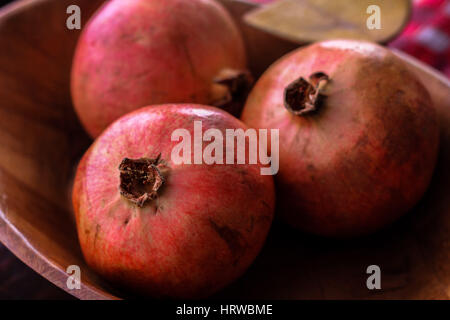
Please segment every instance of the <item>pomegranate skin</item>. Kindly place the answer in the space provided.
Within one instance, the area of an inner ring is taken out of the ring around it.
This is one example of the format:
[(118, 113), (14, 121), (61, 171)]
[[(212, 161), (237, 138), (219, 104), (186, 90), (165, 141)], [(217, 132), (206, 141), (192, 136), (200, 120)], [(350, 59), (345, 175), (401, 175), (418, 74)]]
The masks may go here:
[[(433, 172), (437, 155), (439, 135), (436, 115), (429, 94), (422, 84), (404, 67), (403, 63), (388, 50), (372, 43), (346, 40), (330, 40), (299, 49), (280, 59), (260, 79), (251, 93), (242, 114), (242, 119), (249, 127), (279, 129), (280, 141), (280, 170), (275, 179), (280, 216), (292, 226), (313, 234), (335, 237), (348, 237), (369, 234), (394, 221), (413, 207), (425, 192)], [(324, 98), (315, 111), (296, 116), (284, 106), (284, 89), (299, 77), (307, 78), (317, 72), (322, 72), (330, 77), (322, 92)]]
[[(202, 120), (203, 132), (213, 127), (225, 134), (225, 129), (247, 128), (242, 122), (218, 108), (195, 105), (163, 105), (142, 108), (119, 119), (99, 136), (83, 157), (77, 169), (72, 196), (80, 245), (87, 264), (101, 275), (122, 287), (153, 297), (186, 298), (206, 297), (231, 282), (242, 274), (258, 254), (266, 238), (273, 216), (275, 197), (273, 177), (260, 175), (260, 165), (234, 164), (174, 164), (171, 160), (172, 149), (178, 142), (171, 142), (171, 134), (175, 129), (186, 128), (194, 138), (193, 121)], [(140, 207), (119, 194), (120, 177), (118, 168), (123, 159), (156, 158), (159, 153), (169, 169), (164, 185), (158, 192), (157, 198)]]
[(212, 0), (110, 0), (95, 15), (84, 29), (77, 46), (73, 62), (71, 80), (71, 90), (73, 103), (82, 124), (92, 137), (97, 137), (108, 125), (121, 116), (142, 106), (170, 103), (195, 103), (212, 105), (217, 99), (225, 88), (212, 84), (224, 69), (245, 70), (246, 66), (245, 48), (241, 35), (228, 13), (220, 4)]

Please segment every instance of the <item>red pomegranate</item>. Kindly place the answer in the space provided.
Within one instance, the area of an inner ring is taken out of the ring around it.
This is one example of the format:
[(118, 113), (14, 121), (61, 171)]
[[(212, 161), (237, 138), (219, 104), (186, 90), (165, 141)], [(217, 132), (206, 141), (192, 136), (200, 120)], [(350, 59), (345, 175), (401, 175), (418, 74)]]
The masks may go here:
[(273, 177), (260, 175), (261, 164), (199, 164), (173, 163), (171, 154), (179, 142), (172, 140), (172, 133), (179, 128), (194, 137), (193, 121), (201, 121), (204, 134), (211, 128), (225, 135), (225, 129), (247, 129), (243, 123), (227, 113), (216, 108), (196, 105), (164, 105), (142, 108), (119, 119), (100, 135), (84, 156), (78, 167), (73, 190), (73, 202), (80, 244), (86, 261), (99, 274), (120, 285), (154, 297), (194, 298), (207, 296), (234, 280), (250, 265), (262, 247), (271, 224), (274, 207), (274, 194)]
[(250, 75), (245, 71), (246, 63), (244, 44), (238, 29), (225, 9), (214, 0), (111, 0), (106, 3), (90, 21), (84, 29), (78, 44), (73, 62), (71, 90), (74, 105), (83, 125), (91, 136), (96, 137), (112, 122), (128, 112), (144, 106), (164, 103), (195, 103), (215, 105), (235, 114), (239, 113), (249, 89)]
[(295, 51), (276, 62), (260, 79), (251, 93), (243, 112), (242, 119), (249, 127), (279, 129), (280, 141), (280, 168), (275, 180), (277, 188), (277, 201), (280, 205), (280, 215), (294, 227), (319, 235), (345, 237), (370, 233), (393, 221), (414, 206), (426, 190), (434, 169), (438, 146), (438, 128), (436, 115), (428, 92), (415, 76), (406, 70), (402, 62), (387, 49), (372, 43), (356, 41), (336, 40), (318, 43)]

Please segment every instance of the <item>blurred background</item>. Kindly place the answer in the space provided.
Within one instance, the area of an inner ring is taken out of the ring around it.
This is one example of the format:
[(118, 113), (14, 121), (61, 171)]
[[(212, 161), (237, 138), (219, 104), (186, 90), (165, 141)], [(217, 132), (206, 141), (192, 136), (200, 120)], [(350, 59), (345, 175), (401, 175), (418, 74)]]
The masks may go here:
[[(402, 50), (437, 69), (450, 78), (450, 0), (413, 0), (413, 8), (410, 20), (401, 34), (388, 44), (388, 46)], [(52, 284), (29, 268), (19, 260), (3, 246), (0, 243), (0, 299), (73, 299), (73, 297)], [(260, 3), (269, 3), (277, 0), (248, 0)], [(0, 0), (0, 6), (7, 5), (11, 0)]]
[(441, 71), (450, 77), (450, 0), (414, 0), (411, 19), (401, 34), (388, 45), (402, 50)]
[[(410, 20), (403, 31), (392, 41), (387, 46), (399, 49), (438, 69), (450, 78), (450, 0), (412, 0), (413, 7)], [(277, 1), (275, 0), (248, 0), (250, 1), (265, 4)]]

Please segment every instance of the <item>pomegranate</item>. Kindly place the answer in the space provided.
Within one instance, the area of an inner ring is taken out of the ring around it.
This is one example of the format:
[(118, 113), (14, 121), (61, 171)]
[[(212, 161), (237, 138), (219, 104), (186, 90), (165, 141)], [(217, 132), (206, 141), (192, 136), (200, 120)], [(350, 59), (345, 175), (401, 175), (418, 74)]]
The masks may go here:
[(112, 122), (128, 112), (147, 105), (166, 103), (195, 103), (215, 105), (235, 114), (239, 114), (250, 87), (251, 77), (247, 71), (244, 44), (238, 29), (225, 9), (214, 0), (111, 0), (104, 5), (85, 27), (78, 43), (73, 62), (71, 88), (74, 106), (84, 127), (92, 137), (96, 137)]
[(267, 70), (251, 93), (242, 114), (243, 121), (251, 127), (279, 129), (280, 141), (279, 172), (275, 179), (280, 216), (293, 226), (314, 234), (338, 237), (347, 237), (368, 234), (390, 223), (412, 208), (421, 197), (428, 186), (434, 168), (438, 146), (438, 128), (436, 115), (428, 92), (415, 76), (406, 70), (401, 61), (385, 48), (368, 42), (344, 40), (333, 40), (314, 44), (297, 50), (282, 58)]
[(172, 140), (171, 134), (178, 128), (193, 135), (193, 121), (201, 121), (205, 135), (210, 128), (224, 133), (226, 129), (247, 129), (242, 122), (218, 108), (184, 104), (145, 107), (126, 115), (115, 122), (99, 136), (83, 157), (78, 167), (73, 189), (73, 202), (80, 245), (86, 261), (99, 274), (121, 286), (155, 297), (190, 298), (207, 296), (234, 280), (251, 264), (263, 245), (272, 221), (275, 195), (272, 176), (260, 175), (261, 164), (177, 164), (172, 161), (171, 153), (178, 142)]

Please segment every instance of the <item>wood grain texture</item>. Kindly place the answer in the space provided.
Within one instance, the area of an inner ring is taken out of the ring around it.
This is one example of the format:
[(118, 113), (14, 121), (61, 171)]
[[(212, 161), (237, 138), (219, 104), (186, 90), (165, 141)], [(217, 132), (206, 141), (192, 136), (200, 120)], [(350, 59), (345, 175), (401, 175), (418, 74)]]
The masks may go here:
[[(18, 257), (37, 272), (61, 288), (81, 299), (110, 299), (128, 297), (90, 271), (83, 261), (77, 239), (69, 196), (75, 165), (90, 142), (81, 128), (72, 109), (69, 92), (69, 71), (75, 43), (80, 32), (65, 29), (66, 7), (76, 2), (82, 9), (83, 21), (101, 4), (102, 0), (22, 0), (0, 11), (0, 110), (0, 241)], [(351, 241), (331, 241), (303, 235), (275, 222), (264, 250), (245, 275), (215, 297), (237, 298), (312, 299), (330, 298), (349, 299), (359, 298), (402, 299), (449, 299), (450, 293), (450, 177), (450, 83), (414, 59), (401, 55), (410, 68), (417, 73), (432, 93), (440, 116), (442, 139), (439, 163), (430, 189), (415, 210), (392, 226), (373, 236)], [(252, 68), (257, 73), (266, 68), (269, 63), (295, 46), (255, 30), (243, 29), (248, 46), (258, 44), (249, 53)], [(366, 287), (366, 267), (372, 264), (380, 265), (382, 272), (382, 291), (369, 291)], [(65, 269), (71, 264), (80, 265), (82, 272), (82, 290), (67, 290)], [(252, 6), (231, 0), (223, 0), (238, 17)]]
[[(69, 78), (72, 55), (79, 32), (66, 29), (66, 8), (74, 1), (34, 1), (26, 0), (13, 3), (0, 11), (0, 100), (0, 240), (17, 256), (36, 271), (66, 291), (66, 267), (75, 263), (81, 267), (83, 279), (82, 289), (68, 292), (82, 298), (99, 298), (112, 297), (104, 284), (84, 265), (78, 244), (69, 202), (70, 184), (76, 162), (90, 142), (80, 127), (71, 106), (69, 87)], [(78, 1), (84, 15), (89, 15), (102, 1)]]

